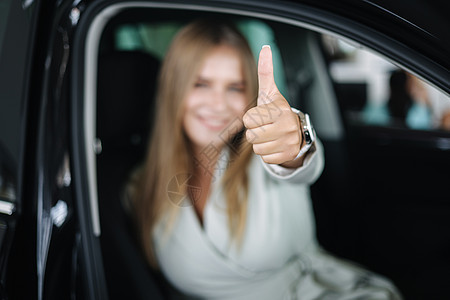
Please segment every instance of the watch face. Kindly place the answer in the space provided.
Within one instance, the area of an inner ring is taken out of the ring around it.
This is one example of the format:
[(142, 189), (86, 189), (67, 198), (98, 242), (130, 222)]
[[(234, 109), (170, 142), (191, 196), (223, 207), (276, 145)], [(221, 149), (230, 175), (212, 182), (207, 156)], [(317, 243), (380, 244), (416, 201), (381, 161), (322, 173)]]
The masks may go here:
[(305, 130), (303, 131), (306, 143), (307, 144), (311, 144), (312, 142), (311, 132), (309, 130)]
[(299, 117), (302, 128), (304, 138), (307, 145), (308, 145), (312, 144), (315, 140), (315, 134), (314, 130), (310, 121), (309, 115), (304, 113), (297, 109), (293, 108), (291, 108), (293, 112), (297, 114)]
[[(311, 144), (314, 140), (314, 132), (311, 124), (310, 119), (308, 114), (304, 114), (304, 124), (302, 124), (303, 126), (303, 133), (307, 144)], [(301, 117), (300, 119), (303, 121)]]

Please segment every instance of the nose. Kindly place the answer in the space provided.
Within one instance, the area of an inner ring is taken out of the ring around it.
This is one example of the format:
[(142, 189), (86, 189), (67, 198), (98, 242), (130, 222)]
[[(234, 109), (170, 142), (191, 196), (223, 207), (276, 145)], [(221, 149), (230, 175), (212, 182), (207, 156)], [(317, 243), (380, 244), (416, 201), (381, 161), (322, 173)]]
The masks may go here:
[(213, 98), (211, 102), (212, 108), (216, 111), (222, 111), (226, 110), (227, 106), (227, 100), (226, 93), (225, 89), (220, 88), (216, 88), (218, 89), (215, 89), (213, 94), (212, 97)]

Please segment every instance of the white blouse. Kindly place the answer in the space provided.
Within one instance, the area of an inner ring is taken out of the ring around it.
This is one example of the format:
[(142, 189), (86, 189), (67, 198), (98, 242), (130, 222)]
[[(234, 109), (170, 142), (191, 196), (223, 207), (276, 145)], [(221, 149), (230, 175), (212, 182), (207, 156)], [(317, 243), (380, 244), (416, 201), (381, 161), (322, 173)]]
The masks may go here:
[(164, 222), (159, 223), (153, 235), (155, 250), (162, 272), (173, 285), (185, 294), (206, 299), (321, 299), (331, 295), (332, 299), (355, 299), (369, 295), (369, 299), (401, 299), (395, 289), (388, 281), (365, 270), (326, 254), (318, 245), (315, 233), (315, 220), (310, 200), (309, 187), (320, 175), (324, 166), (322, 145), (317, 140), (315, 153), (306, 158), (303, 167), (293, 170), (266, 164), (255, 154), (249, 165), (249, 185), (248, 208), (244, 238), (240, 248), (230, 240), (224, 193), (220, 184), (220, 179), (227, 161), (219, 160), (209, 198), (204, 209), (202, 227), (192, 206), (180, 207), (180, 211), (174, 226), (170, 234), (165, 234)]

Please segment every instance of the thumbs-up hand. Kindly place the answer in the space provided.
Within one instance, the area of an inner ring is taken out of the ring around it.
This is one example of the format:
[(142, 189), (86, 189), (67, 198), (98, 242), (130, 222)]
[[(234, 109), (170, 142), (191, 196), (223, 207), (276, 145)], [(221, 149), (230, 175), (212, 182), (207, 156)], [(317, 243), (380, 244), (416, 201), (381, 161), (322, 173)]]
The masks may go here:
[(248, 110), (243, 117), (243, 123), (247, 129), (246, 136), (247, 140), (253, 145), (253, 149), (256, 154), (260, 155), (265, 162), (271, 164), (281, 164), (285, 167), (298, 167), (302, 165), (303, 161), (303, 157), (296, 159), (302, 145), (303, 141), (300, 123), (298, 116), (292, 111), (289, 104), (279, 91), (274, 81), (273, 70), (272, 53), (269, 46), (263, 46), (260, 53), (258, 65), (258, 73), (259, 89), (258, 93), (257, 106)]

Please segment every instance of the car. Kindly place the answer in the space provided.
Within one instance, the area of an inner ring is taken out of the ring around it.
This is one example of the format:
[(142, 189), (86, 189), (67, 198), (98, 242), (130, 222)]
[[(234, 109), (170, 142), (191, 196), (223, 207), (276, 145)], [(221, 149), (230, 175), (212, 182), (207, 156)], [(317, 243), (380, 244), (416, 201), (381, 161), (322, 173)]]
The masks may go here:
[[(442, 299), (450, 294), (448, 282), (450, 265), (450, 134), (446, 110), (450, 105), (450, 46), (448, 5), (442, 1), (395, 2), (382, 0), (300, 1), (234, 1), (69, 0), (2, 0), (0, 7), (0, 298), (8, 299), (189, 299), (178, 291), (159, 273), (148, 267), (134, 235), (133, 219), (121, 200), (130, 172), (142, 162), (151, 125), (155, 87), (159, 66), (172, 37), (183, 24), (198, 18), (225, 18), (235, 23), (247, 37), (253, 50), (269, 42), (273, 48), (276, 82), (292, 106), (308, 112), (325, 149), (326, 166), (322, 176), (311, 188), (319, 242), (327, 250), (338, 256), (352, 260), (392, 280), (406, 299)], [(399, 123), (386, 112), (390, 75), (399, 70), (419, 81), (422, 88), (438, 99), (430, 114), (419, 115), (413, 123)]]

